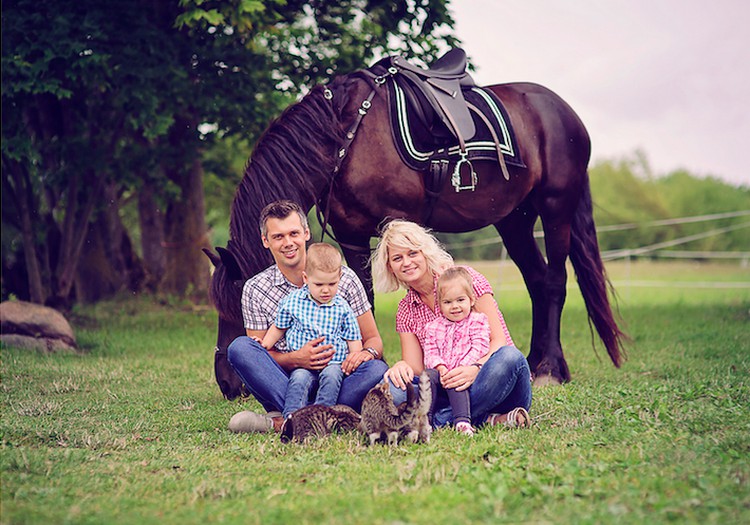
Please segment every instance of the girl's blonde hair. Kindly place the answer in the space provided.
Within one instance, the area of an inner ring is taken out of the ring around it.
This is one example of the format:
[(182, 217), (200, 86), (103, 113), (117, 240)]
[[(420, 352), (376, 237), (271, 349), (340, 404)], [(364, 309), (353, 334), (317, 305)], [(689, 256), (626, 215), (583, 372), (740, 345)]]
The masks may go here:
[(442, 246), (430, 230), (410, 221), (399, 219), (391, 220), (382, 230), (380, 238), (371, 258), (371, 265), (375, 291), (385, 293), (396, 291), (401, 287), (408, 288), (408, 286), (396, 278), (390, 268), (389, 261), (389, 248), (393, 247), (403, 249), (421, 251), (427, 263), (427, 270), (434, 274), (441, 273), (444, 269), (453, 265), (453, 258)]
[(442, 289), (445, 284), (452, 281), (460, 281), (473, 306), (476, 300), (476, 295), (473, 288), (473, 283), (471, 274), (464, 267), (454, 266), (444, 270), (437, 280), (437, 298), (440, 303), (442, 296)]

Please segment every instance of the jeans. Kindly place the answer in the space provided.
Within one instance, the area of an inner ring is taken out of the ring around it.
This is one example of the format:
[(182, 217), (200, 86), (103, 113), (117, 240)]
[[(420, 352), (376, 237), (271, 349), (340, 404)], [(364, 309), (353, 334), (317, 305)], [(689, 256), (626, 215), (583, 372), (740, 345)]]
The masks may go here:
[[(282, 411), (285, 403), (290, 376), (270, 355), (259, 343), (247, 336), (239, 336), (228, 346), (228, 360), (248, 389), (267, 411)], [(343, 378), (338, 395), (338, 404), (344, 404), (359, 412), (364, 397), (369, 390), (382, 381), (384, 373), (389, 369), (383, 360), (371, 360), (363, 363), (351, 374)]]
[[(529, 366), (527, 360), (517, 348), (507, 345), (497, 350), (482, 367), (474, 382), (469, 388), (472, 425), (482, 425), (490, 413), (507, 413), (518, 406), (530, 410), (532, 399), (532, 392)], [(451, 423), (454, 417), (446, 396), (439, 396), (433, 419), (434, 426), (439, 427)], [(406, 392), (390, 384), (395, 406), (406, 401)], [(414, 383), (418, 384), (419, 379), (415, 377)]]
[(341, 362), (331, 362), (322, 371), (313, 371), (301, 368), (295, 369), (289, 374), (289, 378), (282, 415), (285, 419), (294, 411), (308, 405), (311, 394), (318, 388), (314, 403), (331, 407), (337, 403), (340, 387), (344, 376), (341, 366)]

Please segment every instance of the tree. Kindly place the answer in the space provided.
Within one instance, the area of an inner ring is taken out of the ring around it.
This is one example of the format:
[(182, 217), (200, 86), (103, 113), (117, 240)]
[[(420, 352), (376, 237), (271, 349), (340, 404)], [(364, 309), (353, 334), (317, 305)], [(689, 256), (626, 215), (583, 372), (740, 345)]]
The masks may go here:
[[(2, 182), (14, 205), (3, 208), (3, 220), (19, 234), (33, 301), (65, 303), (75, 296), (92, 300), (124, 288), (136, 290), (146, 285), (170, 293), (204, 295), (209, 267), (199, 248), (207, 243), (203, 187), (203, 157), (218, 142), (236, 136), (257, 137), (268, 121), (310, 85), (336, 73), (362, 67), (380, 53), (400, 48), (409, 55), (434, 56), (440, 46), (454, 42), (445, 30), (452, 22), (444, 1), (269, 1), (134, 0), (112, 3), (84, 0), (78, 2), (10, 0), (3, 5), (2, 23), (3, 113)], [(121, 204), (131, 198), (138, 202), (142, 260), (134, 256), (132, 227), (122, 222)]]

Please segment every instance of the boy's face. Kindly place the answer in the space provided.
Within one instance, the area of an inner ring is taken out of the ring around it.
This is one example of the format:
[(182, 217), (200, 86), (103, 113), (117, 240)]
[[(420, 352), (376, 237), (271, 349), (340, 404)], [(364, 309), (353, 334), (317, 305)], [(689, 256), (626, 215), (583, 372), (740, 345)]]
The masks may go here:
[(327, 272), (315, 269), (309, 273), (303, 271), (303, 278), (309, 289), (310, 294), (315, 301), (320, 304), (324, 304), (330, 302), (337, 294), (341, 273), (341, 269), (331, 272)]

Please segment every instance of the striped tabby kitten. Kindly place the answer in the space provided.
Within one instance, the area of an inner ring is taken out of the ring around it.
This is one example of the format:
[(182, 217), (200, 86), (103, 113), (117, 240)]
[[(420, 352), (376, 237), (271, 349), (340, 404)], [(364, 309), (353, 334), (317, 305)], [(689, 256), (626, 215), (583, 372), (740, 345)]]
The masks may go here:
[(342, 405), (327, 406), (321, 405), (309, 405), (293, 412), (284, 422), (281, 429), (281, 442), (286, 443), (293, 441), (303, 443), (315, 438), (323, 437), (336, 432), (344, 432), (358, 429), (360, 422), (360, 415), (348, 406)]
[(429, 378), (424, 371), (420, 376), (418, 393), (412, 388), (407, 388), (407, 401), (395, 407), (388, 383), (382, 383), (370, 390), (363, 400), (361, 429), (369, 438), (371, 446), (378, 441), (391, 445), (396, 445), (401, 437), (412, 443), (420, 442), (428, 444), (432, 430), (428, 415), (432, 400), (432, 392)]

